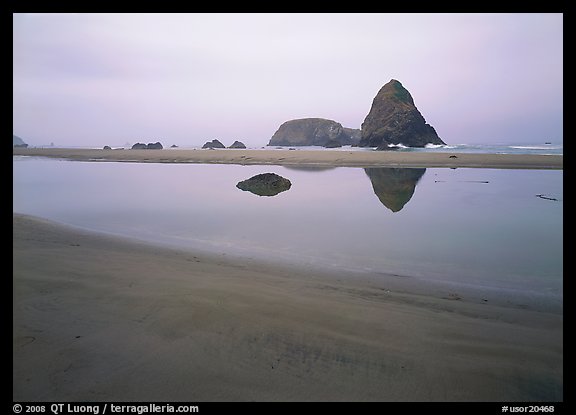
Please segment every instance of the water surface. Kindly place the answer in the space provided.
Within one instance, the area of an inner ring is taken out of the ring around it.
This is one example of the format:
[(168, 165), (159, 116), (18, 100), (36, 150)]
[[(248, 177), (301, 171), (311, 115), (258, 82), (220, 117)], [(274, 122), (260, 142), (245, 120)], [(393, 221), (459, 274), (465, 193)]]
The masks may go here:
[[(193, 249), (323, 266), (377, 274), (386, 273), (454, 283), (515, 290), (528, 290), (555, 295), (562, 294), (563, 171), (544, 170), (349, 168), (300, 169), (277, 166), (261, 166), (84, 162), (14, 156), (13, 212), (30, 214), (85, 228)], [(259, 196), (236, 189), (237, 182), (264, 172), (276, 173), (292, 181), (291, 189), (271, 197)]]

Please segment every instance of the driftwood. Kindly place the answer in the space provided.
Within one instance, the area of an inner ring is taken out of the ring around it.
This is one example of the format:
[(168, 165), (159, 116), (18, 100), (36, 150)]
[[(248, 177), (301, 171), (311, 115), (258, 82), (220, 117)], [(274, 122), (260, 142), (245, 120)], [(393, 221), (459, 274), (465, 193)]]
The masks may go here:
[(558, 201), (558, 199), (545, 196), (541, 194), (539, 194), (535, 196), (538, 197), (542, 199), (554, 201)]

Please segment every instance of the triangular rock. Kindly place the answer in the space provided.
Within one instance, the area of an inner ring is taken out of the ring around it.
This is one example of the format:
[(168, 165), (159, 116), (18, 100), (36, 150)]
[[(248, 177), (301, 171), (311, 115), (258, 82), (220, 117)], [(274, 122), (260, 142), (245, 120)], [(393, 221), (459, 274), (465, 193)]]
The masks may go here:
[(412, 96), (402, 85), (399, 81), (393, 79), (380, 89), (373, 101), (372, 106), (361, 127), (361, 138), (359, 146), (364, 147), (378, 147), (378, 149), (386, 149), (389, 144), (402, 144), (409, 147), (423, 147), (427, 144), (445, 144), (437, 134), (434, 128), (427, 123), (414, 104)]

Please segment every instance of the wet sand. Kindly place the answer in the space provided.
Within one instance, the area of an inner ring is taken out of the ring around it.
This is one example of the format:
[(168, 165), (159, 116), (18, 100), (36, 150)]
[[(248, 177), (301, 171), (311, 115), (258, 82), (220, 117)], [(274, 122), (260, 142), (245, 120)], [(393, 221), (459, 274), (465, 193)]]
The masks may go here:
[(361, 278), (344, 273), (322, 271), (175, 250), (122, 238), (83, 231), (28, 216), (13, 215), (13, 401), (460, 401), (562, 401), (563, 393), (562, 313), (503, 303), (470, 301), (466, 295), (457, 296), (450, 292), (422, 294), (387, 285), (386, 278)]
[(427, 153), (388, 151), (344, 151), (324, 150), (320, 151), (308, 150), (251, 150), (229, 149), (207, 150), (182, 150), (178, 149), (148, 150), (115, 149), (111, 150), (91, 149), (28, 148), (13, 148), (13, 155), (53, 157), (85, 161), (113, 161), (169, 163), (203, 163), (257, 165), (312, 166), (349, 167), (445, 167), (454, 168), (458, 167), (532, 169), (563, 169), (563, 155), (480, 154)]

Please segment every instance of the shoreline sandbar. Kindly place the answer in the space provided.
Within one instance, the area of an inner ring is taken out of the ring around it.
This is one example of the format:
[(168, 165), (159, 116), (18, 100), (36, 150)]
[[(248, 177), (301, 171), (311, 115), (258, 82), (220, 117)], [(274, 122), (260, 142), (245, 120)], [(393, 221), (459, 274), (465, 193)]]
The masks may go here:
[(405, 152), (383, 151), (286, 150), (247, 150), (233, 149), (211, 150), (168, 150), (142, 150), (120, 149), (108, 150), (92, 149), (38, 148), (13, 148), (13, 156), (51, 157), (82, 161), (169, 163), (199, 163), (259, 165), (308, 166), (352, 167), (403, 167), (490, 168), (513, 169), (563, 169), (563, 155), (486, 154)]

